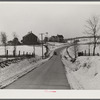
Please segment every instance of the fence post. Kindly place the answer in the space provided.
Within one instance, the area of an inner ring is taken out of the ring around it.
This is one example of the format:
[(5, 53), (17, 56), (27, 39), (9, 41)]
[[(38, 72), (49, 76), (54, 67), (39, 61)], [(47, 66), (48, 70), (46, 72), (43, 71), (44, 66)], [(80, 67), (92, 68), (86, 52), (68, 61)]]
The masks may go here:
[(13, 50), (13, 55), (15, 58), (15, 50)]
[(20, 50), (19, 52), (19, 57), (20, 55)]
[(7, 55), (6, 54), (7, 58), (8, 60), (8, 49), (6, 53)]
[(85, 57), (86, 55), (86, 49), (85, 51)]
[(88, 55), (90, 56), (90, 47), (88, 52), (89, 54)]

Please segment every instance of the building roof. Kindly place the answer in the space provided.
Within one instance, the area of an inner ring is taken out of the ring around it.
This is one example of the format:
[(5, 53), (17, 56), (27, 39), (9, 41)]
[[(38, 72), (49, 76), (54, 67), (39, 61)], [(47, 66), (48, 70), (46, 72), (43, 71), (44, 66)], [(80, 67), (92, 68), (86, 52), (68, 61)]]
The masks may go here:
[(27, 32), (29, 33), (22, 37), (26, 37), (31, 34), (35, 36), (36, 38), (37, 36), (36, 35), (32, 33), (32, 30), (31, 32)]
[(59, 37), (63, 38), (63, 35), (56, 35)]
[(52, 36), (50, 37), (56, 38), (58, 36)]

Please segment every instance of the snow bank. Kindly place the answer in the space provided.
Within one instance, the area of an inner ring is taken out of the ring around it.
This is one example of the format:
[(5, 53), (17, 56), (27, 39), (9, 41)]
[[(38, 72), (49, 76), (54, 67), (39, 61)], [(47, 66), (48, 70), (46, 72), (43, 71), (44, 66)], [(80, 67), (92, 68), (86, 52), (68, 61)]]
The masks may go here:
[(95, 90), (100, 89), (100, 57), (98, 56), (84, 56), (78, 57), (75, 63), (71, 63), (70, 60), (70, 59), (67, 54), (66, 51), (66, 49), (64, 49), (61, 53), (62, 57), (62, 61), (65, 66), (66, 71), (66, 75), (68, 79), (70, 86), (71, 84), (72, 89), (84, 89), (91, 90), (89, 89)]
[(70, 59), (67, 54), (66, 51), (66, 49), (65, 49), (61, 51), (61, 59), (63, 64), (64, 64), (66, 72), (66, 76), (70, 85), (71, 89), (83, 89), (82, 85), (81, 85), (75, 77), (72, 72), (76, 70), (77, 68), (78, 67), (74, 66), (73, 65), (70, 61)]
[(76, 66), (80, 68), (76, 71), (72, 73), (74, 74), (74, 75), (80, 83), (84, 88), (85, 89), (94, 89), (92, 90), (96, 89), (100, 89), (100, 57), (96, 56), (95, 57), (91, 56), (93, 57), (79, 57), (77, 60), (75, 65), (77, 65), (78, 62), (78, 66)]

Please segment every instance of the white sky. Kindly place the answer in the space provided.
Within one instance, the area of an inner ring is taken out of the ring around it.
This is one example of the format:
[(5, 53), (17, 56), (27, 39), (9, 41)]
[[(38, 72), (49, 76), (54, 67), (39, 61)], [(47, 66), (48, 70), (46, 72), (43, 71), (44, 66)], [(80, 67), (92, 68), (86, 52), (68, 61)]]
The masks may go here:
[(27, 32), (31, 31), (39, 37), (39, 33), (43, 33), (48, 32), (49, 34), (49, 36), (54, 35), (60, 34), (64, 35), (65, 38), (80, 36), (84, 35), (83, 32), (85, 27), (84, 27), (86, 23), (86, 20), (93, 15), (100, 15), (100, 2), (98, 3), (87, 3), (79, 2), (81, 3), (75, 2), (70, 3), (66, 2), (51, 2), (53, 3), (47, 2), (0, 2), (0, 31), (5, 31), (8, 37), (8, 41), (10, 39), (12, 39), (12, 34), (14, 31), (18, 35), (19, 39), (22, 39), (22, 35), (23, 36), (27, 34)]

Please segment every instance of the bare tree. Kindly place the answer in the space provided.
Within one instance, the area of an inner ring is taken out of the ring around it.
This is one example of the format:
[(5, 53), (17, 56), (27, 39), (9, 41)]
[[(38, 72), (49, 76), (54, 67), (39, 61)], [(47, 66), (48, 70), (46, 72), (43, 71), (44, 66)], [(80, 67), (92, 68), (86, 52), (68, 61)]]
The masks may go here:
[(77, 58), (79, 49), (78, 42), (78, 40), (74, 40), (73, 44), (72, 48), (73, 47), (72, 49), (75, 59)]
[(93, 55), (95, 55), (95, 51), (98, 38), (97, 37), (97, 33), (98, 33), (100, 29), (99, 18), (98, 16), (93, 16), (85, 22), (87, 22), (87, 25), (85, 25), (86, 28), (85, 33), (90, 35), (93, 36), (93, 44), (94, 42), (93, 51)]
[(13, 54), (15, 57), (16, 53), (16, 44), (17, 46), (16, 39), (17, 37), (16, 32), (13, 32), (13, 43), (14, 49)]
[(74, 59), (70, 54), (68, 50), (68, 47), (66, 47), (66, 51), (68, 55), (71, 59), (71, 60), (75, 60)]
[(7, 53), (7, 47), (6, 49), (7, 43), (7, 36), (5, 32), (1, 32), (1, 41), (5, 47), (5, 57)]

